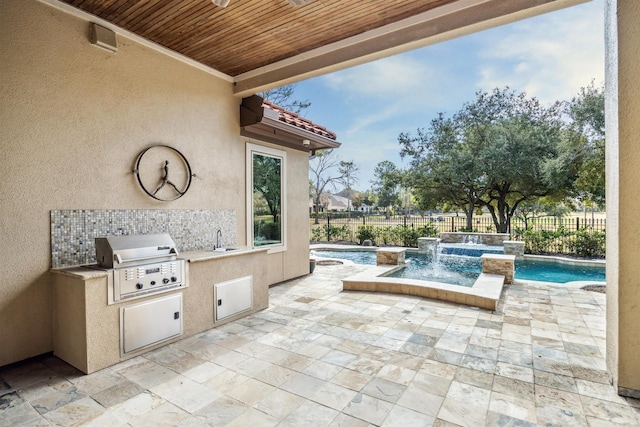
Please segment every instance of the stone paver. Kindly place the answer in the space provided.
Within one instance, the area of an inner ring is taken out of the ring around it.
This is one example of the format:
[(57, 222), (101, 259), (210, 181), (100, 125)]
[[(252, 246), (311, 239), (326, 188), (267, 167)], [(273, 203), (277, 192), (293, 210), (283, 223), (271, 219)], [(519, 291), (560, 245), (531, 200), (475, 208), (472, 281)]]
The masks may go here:
[(605, 361), (605, 295), (559, 286), (519, 283), (506, 286), (496, 311), (409, 296), (342, 290), (341, 279), (373, 267), (368, 266), (318, 266), (313, 274), (271, 288), (269, 309), (156, 350), (91, 375), (84, 375), (55, 357), (46, 356), (0, 369), (0, 426), (52, 425), (301, 426), (425, 426), (564, 425), (591, 426), (640, 425), (640, 401), (618, 396), (608, 382)]

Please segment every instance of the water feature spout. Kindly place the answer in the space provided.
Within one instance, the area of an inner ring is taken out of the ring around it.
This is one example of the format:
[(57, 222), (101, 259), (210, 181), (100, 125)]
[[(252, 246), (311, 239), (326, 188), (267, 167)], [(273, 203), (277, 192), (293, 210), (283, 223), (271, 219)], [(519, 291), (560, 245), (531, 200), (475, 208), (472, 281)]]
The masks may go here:
[(437, 276), (441, 274), (442, 268), (440, 261), (441, 256), (442, 252), (442, 248), (440, 244), (441, 239), (436, 239), (434, 246), (433, 244), (432, 265), (432, 270), (434, 275)]
[(481, 244), (482, 240), (481, 237), (482, 236), (466, 234), (462, 236), (462, 243), (465, 244), (473, 245), (477, 244)]

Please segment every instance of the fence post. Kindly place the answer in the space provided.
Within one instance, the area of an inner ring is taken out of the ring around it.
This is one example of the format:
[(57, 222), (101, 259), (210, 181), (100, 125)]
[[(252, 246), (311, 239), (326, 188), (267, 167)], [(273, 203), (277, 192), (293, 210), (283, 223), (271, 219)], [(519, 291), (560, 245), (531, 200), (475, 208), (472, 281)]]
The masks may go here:
[(451, 218), (451, 232), (455, 232), (454, 219), (453, 215)]
[(327, 242), (330, 242), (330, 217), (328, 213), (327, 216)]
[(580, 218), (578, 217), (576, 217), (576, 231), (578, 231), (580, 227)]
[(404, 231), (403, 236), (403, 246), (406, 247), (407, 245), (407, 231), (406, 233), (407, 227), (407, 220), (406, 211), (403, 218), (403, 227)]

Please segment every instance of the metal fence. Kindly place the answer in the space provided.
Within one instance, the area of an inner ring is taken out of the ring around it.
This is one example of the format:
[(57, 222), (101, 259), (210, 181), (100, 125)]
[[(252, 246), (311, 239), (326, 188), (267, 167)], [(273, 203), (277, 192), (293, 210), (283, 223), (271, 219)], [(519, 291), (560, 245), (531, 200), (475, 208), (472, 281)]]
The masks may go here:
[[(441, 232), (466, 231), (466, 217), (461, 215), (434, 215), (430, 216), (410, 215), (398, 215), (386, 217), (385, 215), (365, 215), (353, 213), (349, 216), (345, 213), (336, 213), (319, 216), (317, 225), (314, 217), (310, 218), (310, 242), (345, 242), (360, 243), (364, 240), (369, 239), (379, 246), (396, 245), (411, 247), (417, 246), (417, 237), (437, 236)], [(530, 219), (525, 223), (522, 219), (512, 218), (509, 233), (512, 240), (524, 240), (528, 253), (557, 253), (591, 257), (604, 257), (605, 218), (575, 217), (550, 217)], [(487, 216), (474, 217), (473, 232), (492, 233), (496, 231), (492, 218)]]

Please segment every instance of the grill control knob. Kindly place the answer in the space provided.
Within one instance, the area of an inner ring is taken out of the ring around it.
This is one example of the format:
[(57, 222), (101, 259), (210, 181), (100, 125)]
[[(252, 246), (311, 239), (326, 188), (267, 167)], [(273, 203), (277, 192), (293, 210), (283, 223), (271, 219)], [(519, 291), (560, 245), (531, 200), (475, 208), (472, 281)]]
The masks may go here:
[(156, 281), (151, 281), (150, 284), (152, 286), (156, 284)]
[(174, 276), (172, 277), (171, 278), (171, 282), (175, 282), (174, 283), (178, 281), (178, 278)]
[(136, 286), (136, 288), (140, 290), (141, 289), (143, 289), (143, 284), (141, 283), (137, 283)]
[(169, 278), (163, 278), (163, 282), (164, 284), (168, 284), (170, 282)]

